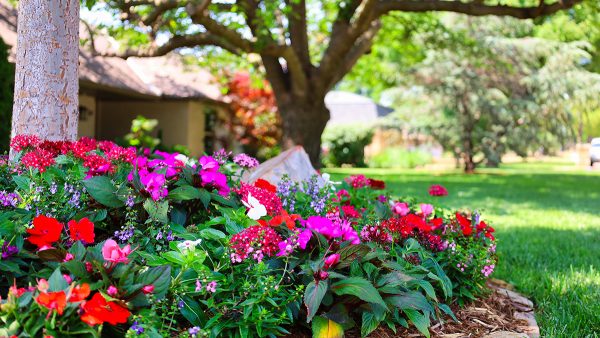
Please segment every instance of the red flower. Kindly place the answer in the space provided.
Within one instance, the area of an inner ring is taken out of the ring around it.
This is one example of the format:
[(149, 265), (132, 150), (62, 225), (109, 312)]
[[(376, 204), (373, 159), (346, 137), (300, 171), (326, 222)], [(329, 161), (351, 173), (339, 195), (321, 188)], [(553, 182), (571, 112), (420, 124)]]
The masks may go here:
[(142, 289), (142, 292), (145, 294), (150, 294), (154, 292), (154, 285), (150, 284), (149, 285), (145, 285)]
[(277, 194), (267, 189), (262, 188), (252, 185), (242, 183), (241, 186), (237, 192), (243, 202), (248, 200), (248, 195), (250, 195), (258, 200), (266, 209), (268, 214), (272, 216), (279, 215), (283, 210), (281, 201)]
[(36, 302), (52, 311), (56, 310), (60, 316), (63, 312), (66, 305), (66, 295), (64, 291), (59, 291), (57, 292), (51, 292), (47, 293), (45, 292), (41, 292), (36, 299)]
[(89, 284), (85, 283), (81, 283), (83, 284), (74, 287), (69, 298), (69, 302), (77, 302), (85, 300), (89, 295), (90, 293), (90, 288)]
[(93, 243), (95, 238), (94, 229), (94, 224), (87, 218), (83, 218), (78, 222), (74, 220), (69, 221), (68, 225), (69, 229), (70, 237), (74, 242), (79, 240), (87, 244)]
[(39, 142), (41, 142), (37, 136), (33, 135), (17, 135), (11, 140), (10, 145), (10, 147), (17, 152), (29, 147), (35, 147), (41, 143)]
[(98, 325), (106, 322), (112, 325), (126, 323), (131, 314), (127, 309), (115, 302), (107, 302), (100, 293), (96, 293), (91, 299), (83, 304), (82, 308), (84, 312), (81, 316), (82, 321), (90, 325)]
[(255, 187), (267, 190), (273, 193), (276, 193), (277, 191), (277, 190), (276, 186), (273, 185), (267, 181), (263, 179), (259, 179), (255, 181), (254, 185)]
[(385, 182), (381, 180), (378, 180), (370, 178), (368, 180), (369, 185), (372, 189), (379, 190), (385, 189)]
[(457, 212), (455, 215), (458, 222), (464, 235), (469, 237), (472, 233), (473, 229), (471, 225), (471, 221)]
[(361, 217), (361, 216), (354, 206), (350, 205), (343, 205), (341, 208), (346, 219), (357, 219)]
[(447, 196), (448, 194), (448, 192), (446, 188), (440, 185), (435, 185), (434, 183), (429, 189), (429, 194), (432, 196)]
[[(296, 224), (295, 221), (301, 218), (301, 216), (297, 214), (295, 214), (289, 215), (286, 210), (282, 210), (281, 214), (272, 218), (268, 223), (268, 225), (273, 226), (278, 226), (284, 223), (285, 223), (287, 227), (291, 230), (295, 228)], [(267, 225), (267, 223), (261, 223), (261, 221), (258, 222), (263, 225)]]
[(54, 164), (55, 162), (54, 157), (49, 151), (42, 149), (35, 149), (37, 150), (31, 151), (24, 155), (21, 159), (21, 163), (28, 168), (37, 168), (41, 172), (45, 172), (46, 168)]
[(60, 239), (61, 232), (63, 228), (63, 224), (57, 221), (56, 219), (41, 215), (34, 218), (33, 223), (33, 228), (26, 231), (31, 235), (27, 239), (27, 240), (40, 248), (53, 245), (52, 244)]

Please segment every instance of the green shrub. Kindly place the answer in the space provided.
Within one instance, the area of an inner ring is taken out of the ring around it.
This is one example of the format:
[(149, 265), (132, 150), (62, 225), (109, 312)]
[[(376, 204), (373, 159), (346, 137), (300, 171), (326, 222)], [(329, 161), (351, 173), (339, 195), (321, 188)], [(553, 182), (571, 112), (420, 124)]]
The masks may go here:
[(430, 153), (420, 150), (411, 150), (395, 147), (393, 148), (387, 148), (382, 152), (374, 156), (368, 160), (369, 167), (378, 168), (413, 168), (425, 165), (432, 162), (432, 157)]
[(373, 127), (362, 125), (341, 125), (330, 127), (329, 125), (325, 130), (322, 137), (323, 145), (327, 150), (323, 157), (323, 164), (328, 167), (338, 167), (344, 165), (350, 165), (358, 167), (366, 167), (365, 161), (364, 148), (371, 143), (373, 135)]

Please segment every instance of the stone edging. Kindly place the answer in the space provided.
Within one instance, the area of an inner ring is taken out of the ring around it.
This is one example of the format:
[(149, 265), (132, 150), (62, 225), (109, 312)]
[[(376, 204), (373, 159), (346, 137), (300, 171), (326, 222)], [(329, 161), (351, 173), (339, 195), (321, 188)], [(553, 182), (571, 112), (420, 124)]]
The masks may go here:
[(534, 304), (528, 299), (522, 295), (512, 290), (511, 291), (512, 285), (500, 280), (492, 280), (487, 285), (496, 292), (505, 296), (511, 300), (515, 310), (514, 317), (515, 319), (523, 322), (523, 325), (519, 325), (523, 333), (518, 333), (503, 331), (497, 331), (484, 337), (486, 338), (519, 338), (523, 337), (534, 338), (540, 338), (540, 330), (534, 315)]

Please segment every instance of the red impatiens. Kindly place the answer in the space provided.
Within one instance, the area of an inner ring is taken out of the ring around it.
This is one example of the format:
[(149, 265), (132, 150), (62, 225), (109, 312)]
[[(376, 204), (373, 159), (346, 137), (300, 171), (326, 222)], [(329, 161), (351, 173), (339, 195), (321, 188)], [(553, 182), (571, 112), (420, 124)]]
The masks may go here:
[(51, 247), (53, 243), (57, 242), (60, 238), (61, 232), (64, 225), (53, 218), (42, 215), (35, 217), (33, 223), (33, 228), (26, 231), (31, 235), (27, 239), (29, 242), (41, 248)]
[(47, 308), (51, 311), (57, 311), (58, 315), (62, 315), (67, 303), (66, 295), (64, 291), (60, 291), (56, 292), (41, 292), (36, 299), (37, 303)]
[(69, 302), (79, 302), (84, 300), (89, 296), (90, 292), (90, 288), (89, 284), (85, 283), (81, 283), (83, 284), (74, 287), (69, 298)]
[(71, 240), (76, 241), (81, 241), (86, 244), (90, 244), (94, 242), (95, 238), (94, 229), (94, 224), (87, 218), (83, 218), (78, 222), (72, 219), (68, 224), (69, 232)]
[(81, 316), (82, 321), (92, 326), (105, 323), (105, 322), (113, 325), (125, 323), (131, 314), (126, 308), (113, 301), (107, 302), (103, 296), (99, 293), (96, 293), (91, 299), (83, 304), (82, 308), (84, 312)]

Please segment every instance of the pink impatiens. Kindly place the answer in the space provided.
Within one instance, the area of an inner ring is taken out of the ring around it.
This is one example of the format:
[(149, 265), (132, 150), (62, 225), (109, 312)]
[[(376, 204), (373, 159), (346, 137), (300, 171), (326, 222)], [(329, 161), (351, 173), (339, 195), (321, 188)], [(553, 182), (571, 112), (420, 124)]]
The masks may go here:
[(102, 254), (105, 261), (115, 263), (129, 263), (128, 255), (132, 252), (130, 245), (126, 245), (126, 246), (122, 248), (113, 240), (109, 238), (104, 244), (102, 248)]

